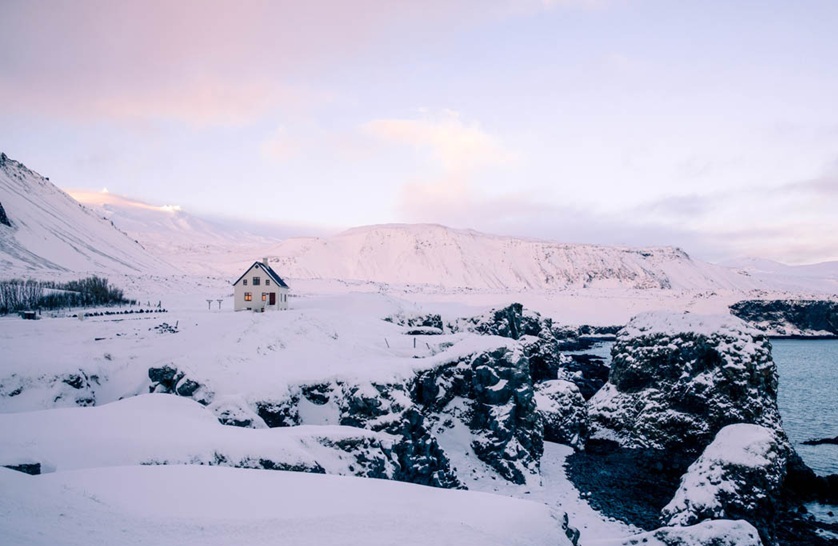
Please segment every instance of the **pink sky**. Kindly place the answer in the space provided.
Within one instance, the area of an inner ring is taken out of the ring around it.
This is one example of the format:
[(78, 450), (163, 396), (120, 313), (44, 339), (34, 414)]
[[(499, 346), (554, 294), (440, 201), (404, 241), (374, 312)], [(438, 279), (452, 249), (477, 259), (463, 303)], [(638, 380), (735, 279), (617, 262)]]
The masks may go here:
[(304, 2), (59, 2), (10, 0), (0, 5), (0, 124), (0, 149), (66, 188), (100, 188), (153, 203), (179, 205), (189, 212), (287, 224), (338, 227), (387, 222), (427, 222), (575, 242), (644, 245), (672, 244), (710, 260), (749, 255), (799, 263), (838, 259), (838, 214), (834, 210), (838, 180), (838, 70), (833, 57), (838, 48), (838, 5), (829, 1), (777, 2), (558, 1)]

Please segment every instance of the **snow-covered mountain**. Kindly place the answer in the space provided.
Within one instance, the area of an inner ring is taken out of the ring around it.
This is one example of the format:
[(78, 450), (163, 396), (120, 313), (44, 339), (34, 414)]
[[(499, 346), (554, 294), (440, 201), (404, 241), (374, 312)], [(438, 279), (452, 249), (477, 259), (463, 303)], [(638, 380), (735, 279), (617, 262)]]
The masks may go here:
[(838, 293), (838, 261), (824, 262), (815, 264), (791, 266), (770, 260), (757, 258), (744, 258), (726, 261), (723, 265), (764, 282), (775, 289), (814, 292), (825, 291), (833, 294)]
[(154, 205), (104, 191), (98, 192), (70, 189), (69, 194), (78, 201), (91, 208), (137, 240), (152, 253), (175, 264), (185, 272), (197, 274), (211, 273), (228, 276), (238, 274), (243, 262), (260, 257), (264, 249), (276, 244), (282, 239), (255, 234), (230, 222), (208, 220), (191, 214), (174, 205)]
[(0, 273), (7, 275), (35, 275), (48, 272), (133, 273), (160, 273), (174, 270), (170, 264), (146, 251), (140, 244), (118, 229), (110, 222), (80, 204), (45, 178), (4, 154), (0, 154), (0, 201), (9, 222), (0, 224)]
[(762, 287), (761, 282), (741, 273), (690, 258), (684, 251), (676, 248), (631, 248), (573, 244), (490, 235), (470, 230), (457, 230), (438, 225), (409, 225), (396, 224), (355, 228), (328, 238), (297, 238), (284, 241), (270, 252), (278, 271), (291, 278), (327, 278), (370, 281), (386, 283), (435, 285), (444, 288), (467, 288), (481, 290), (534, 290), (576, 288), (602, 288), (704, 290), (748, 290)]

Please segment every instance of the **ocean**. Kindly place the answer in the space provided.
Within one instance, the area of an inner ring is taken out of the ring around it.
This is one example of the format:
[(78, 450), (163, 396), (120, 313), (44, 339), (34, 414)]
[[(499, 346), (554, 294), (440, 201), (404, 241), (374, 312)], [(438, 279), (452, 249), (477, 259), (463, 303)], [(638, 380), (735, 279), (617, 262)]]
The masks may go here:
[(838, 474), (838, 445), (827, 444), (815, 446), (801, 445), (804, 440), (838, 437), (838, 340), (772, 340), (772, 354), (778, 368), (779, 380), (778, 404), (785, 429), (792, 443), (805, 462), (819, 475)]

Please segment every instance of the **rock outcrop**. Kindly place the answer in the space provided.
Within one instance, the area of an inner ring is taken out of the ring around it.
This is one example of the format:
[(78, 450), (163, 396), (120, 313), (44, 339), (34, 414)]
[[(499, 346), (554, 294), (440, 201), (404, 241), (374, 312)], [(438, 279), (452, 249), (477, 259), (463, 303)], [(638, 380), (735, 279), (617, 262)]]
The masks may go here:
[(732, 314), (748, 322), (769, 335), (777, 337), (838, 337), (838, 301), (822, 300), (744, 300), (729, 306)]
[(188, 377), (186, 373), (173, 365), (167, 364), (159, 367), (153, 367), (148, 370), (148, 376), (152, 383), (149, 392), (177, 394), (175, 395), (192, 398), (203, 405), (207, 405), (213, 401), (214, 393), (204, 385), (192, 378)]
[(724, 427), (696, 461), (690, 467), (682, 478), (680, 486), (670, 503), (661, 512), (663, 524), (673, 526), (690, 526), (707, 520), (728, 519), (744, 519), (754, 525), (767, 542), (774, 542), (775, 531), (774, 524), (776, 518), (781, 489), (785, 475), (788, 449), (775, 433), (761, 426), (749, 424), (736, 424)]
[(101, 385), (101, 379), (98, 373), (87, 372), (79, 368), (77, 371), (54, 375), (43, 375), (31, 377), (16, 374), (0, 379), (0, 411), (19, 411), (18, 404), (23, 408), (28, 407), (24, 400), (39, 396), (49, 400), (53, 407), (92, 406), (96, 404), (97, 391)]
[(419, 373), (414, 384), (413, 395), (423, 412), (447, 428), (453, 427), (455, 419), (467, 428), (472, 436), (471, 447), (477, 457), (505, 478), (515, 483), (524, 484), (529, 476), (537, 475), (539, 461), (543, 451), (543, 431), (541, 417), (536, 411), (532, 381), (529, 374), (529, 363), (516, 344), (510, 344), (490, 351), (477, 354)]
[(634, 535), (620, 543), (612, 542), (613, 546), (757, 546), (763, 546), (757, 530), (747, 522), (740, 520), (718, 520), (714, 521), (707, 521), (688, 527), (663, 527), (650, 532)]
[(544, 440), (568, 445), (577, 449), (583, 449), (588, 438), (590, 425), (586, 403), (576, 384), (562, 380), (552, 380), (537, 384), (535, 388), (535, 399), (539, 413), (542, 417), (544, 425)]
[(776, 367), (771, 357), (769, 341), (765, 335), (733, 316), (708, 316), (685, 313), (662, 312), (643, 314), (633, 318), (620, 333), (612, 350), (612, 361), (609, 381), (589, 402), (594, 437), (617, 440), (625, 447), (648, 448), (700, 453), (724, 426), (736, 423), (751, 423), (766, 427), (786, 442), (776, 402), (778, 379)]
[(11, 223), (7, 215), (5, 210), (2, 205), (2, 203), (0, 203), (0, 224), (2, 224), (11, 227)]

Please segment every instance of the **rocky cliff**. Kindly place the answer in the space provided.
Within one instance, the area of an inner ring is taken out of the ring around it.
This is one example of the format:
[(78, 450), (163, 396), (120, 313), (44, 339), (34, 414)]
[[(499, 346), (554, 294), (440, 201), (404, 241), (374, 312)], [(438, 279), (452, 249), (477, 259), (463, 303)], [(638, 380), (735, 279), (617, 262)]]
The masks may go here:
[(734, 304), (729, 308), (732, 314), (748, 322), (760, 330), (771, 336), (778, 337), (838, 337), (838, 301), (822, 300), (744, 300)]
[(771, 347), (765, 335), (735, 317), (697, 315), (688, 313), (661, 312), (643, 314), (633, 318), (619, 335), (612, 350), (612, 361), (609, 382), (589, 402), (594, 437), (617, 440), (624, 447), (647, 448), (683, 451), (699, 454), (725, 425), (736, 423), (757, 423), (784, 437), (776, 401), (778, 379), (776, 367), (771, 357)]

